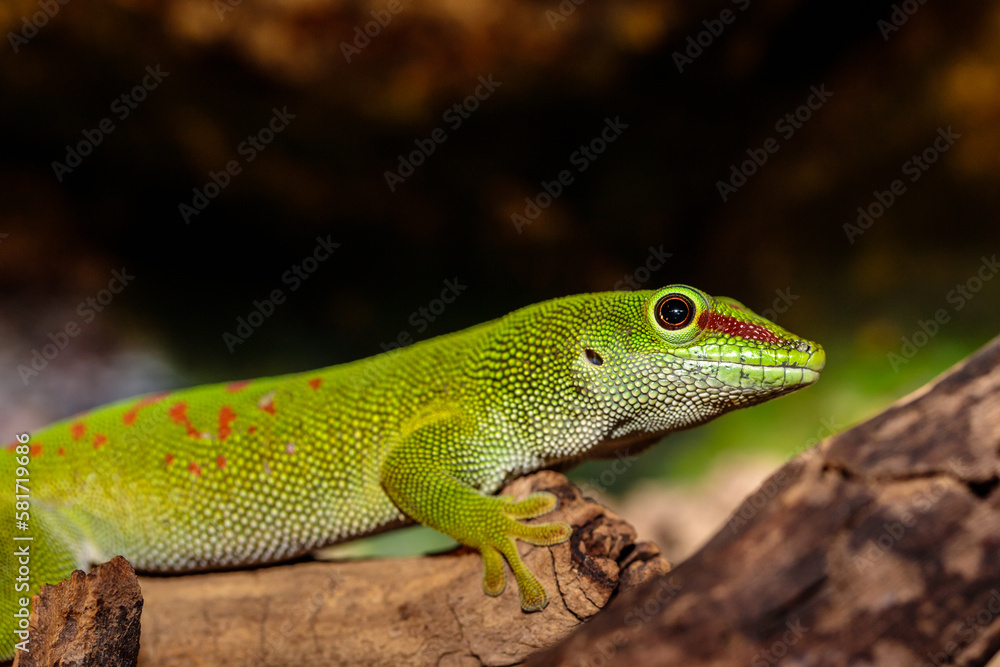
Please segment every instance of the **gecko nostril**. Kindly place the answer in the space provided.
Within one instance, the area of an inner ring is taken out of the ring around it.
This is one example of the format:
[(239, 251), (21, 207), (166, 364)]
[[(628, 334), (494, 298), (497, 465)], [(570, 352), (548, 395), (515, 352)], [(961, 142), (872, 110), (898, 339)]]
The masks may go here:
[(587, 348), (585, 351), (585, 355), (587, 359), (592, 365), (599, 366), (603, 364), (603, 360), (600, 354), (595, 351), (595, 350)]

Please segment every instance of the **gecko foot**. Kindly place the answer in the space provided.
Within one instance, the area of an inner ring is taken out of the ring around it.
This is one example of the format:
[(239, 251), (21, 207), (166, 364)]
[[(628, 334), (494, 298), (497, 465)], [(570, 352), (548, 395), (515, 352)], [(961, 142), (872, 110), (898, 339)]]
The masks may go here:
[(543, 546), (558, 544), (565, 541), (571, 536), (572, 528), (564, 522), (555, 522), (532, 525), (521, 524), (517, 519), (535, 518), (551, 511), (558, 505), (557, 498), (552, 493), (540, 492), (516, 502), (508, 497), (500, 498), (502, 519), (500, 530), (486, 537), (480, 546), (484, 567), (483, 589), (488, 595), (497, 596), (504, 591), (506, 584), (506, 573), (504, 559), (510, 565), (519, 589), (522, 609), (526, 612), (539, 611), (547, 605), (548, 597), (544, 588), (524, 564), (517, 550), (515, 539)]

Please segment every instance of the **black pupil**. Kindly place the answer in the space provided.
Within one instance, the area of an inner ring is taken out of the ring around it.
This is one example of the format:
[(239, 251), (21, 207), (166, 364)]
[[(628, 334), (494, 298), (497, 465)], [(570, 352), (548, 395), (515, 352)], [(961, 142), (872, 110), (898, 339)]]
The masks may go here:
[(671, 325), (676, 326), (684, 324), (688, 319), (690, 315), (690, 305), (683, 299), (674, 297), (666, 300), (661, 308), (661, 314), (665, 322)]

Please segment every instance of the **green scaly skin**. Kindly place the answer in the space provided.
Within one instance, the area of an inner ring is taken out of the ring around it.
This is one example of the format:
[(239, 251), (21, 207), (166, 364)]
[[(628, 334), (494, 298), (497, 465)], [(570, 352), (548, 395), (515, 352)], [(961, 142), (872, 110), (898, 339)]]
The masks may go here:
[[(505, 560), (516, 578), (524, 611), (540, 610), (547, 604), (547, 593), (518, 557), (515, 539), (546, 546), (567, 540), (572, 529), (564, 523), (523, 524), (520, 520), (544, 515), (556, 506), (555, 496), (541, 492), (519, 501), (491, 495), (511, 479), (534, 470), (624, 451), (633, 453), (670, 432), (695, 426), (733, 409), (752, 405), (815, 383), (826, 357), (821, 347), (763, 319), (729, 298), (714, 298), (690, 287), (676, 285), (653, 291), (595, 293), (568, 297), (529, 306), (497, 320), (374, 357), (313, 372), (174, 391), (111, 404), (38, 430), (21, 452), (29, 450), (30, 530), (14, 531), (12, 486), (19, 458), (15, 442), (0, 456), (3, 553), (0, 657), (13, 655), (15, 639), (14, 596), (28, 596), (80, 569), (122, 553), (141, 572), (182, 572), (270, 563), (416, 520), (482, 552), (485, 593), (498, 596), (505, 588)], [(14, 534), (32, 536), (28, 590), (14, 594), (18, 566), (11, 547)]]

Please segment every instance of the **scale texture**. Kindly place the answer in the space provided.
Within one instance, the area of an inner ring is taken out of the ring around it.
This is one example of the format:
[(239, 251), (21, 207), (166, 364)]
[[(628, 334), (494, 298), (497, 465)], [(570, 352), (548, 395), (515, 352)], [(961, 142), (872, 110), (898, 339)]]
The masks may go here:
[[(13, 494), (0, 498), (5, 517), (0, 532), (4, 536), (0, 657), (14, 654), (17, 598), (68, 577), (73, 570), (123, 554), (140, 572), (183, 572), (260, 564), (288, 559), (320, 547), (418, 521), (482, 552), (485, 593), (496, 595), (504, 590), (508, 565), (520, 589), (523, 610), (543, 609), (548, 595), (518, 557), (515, 540), (554, 545), (570, 537), (565, 523), (521, 523), (555, 508), (555, 496), (539, 492), (519, 501), (491, 495), (510, 479), (535, 470), (625, 451), (634, 453), (672, 431), (689, 428), (731, 410), (758, 403), (814, 383), (826, 360), (822, 348), (763, 319), (732, 299), (711, 297), (688, 286), (674, 285), (658, 290), (577, 295), (529, 306), (494, 321), (363, 360), (306, 373), (204, 386), (144, 396), (101, 407), (36, 431), (25, 445), (14, 441), (0, 455), (0, 471), (11, 487), (19, 466), (29, 471), (30, 506), (27, 531), (15, 529)], [(30, 546), (30, 572), (22, 582), (10, 544)], [(33, 541), (13, 542), (13, 536), (33, 536)]]

